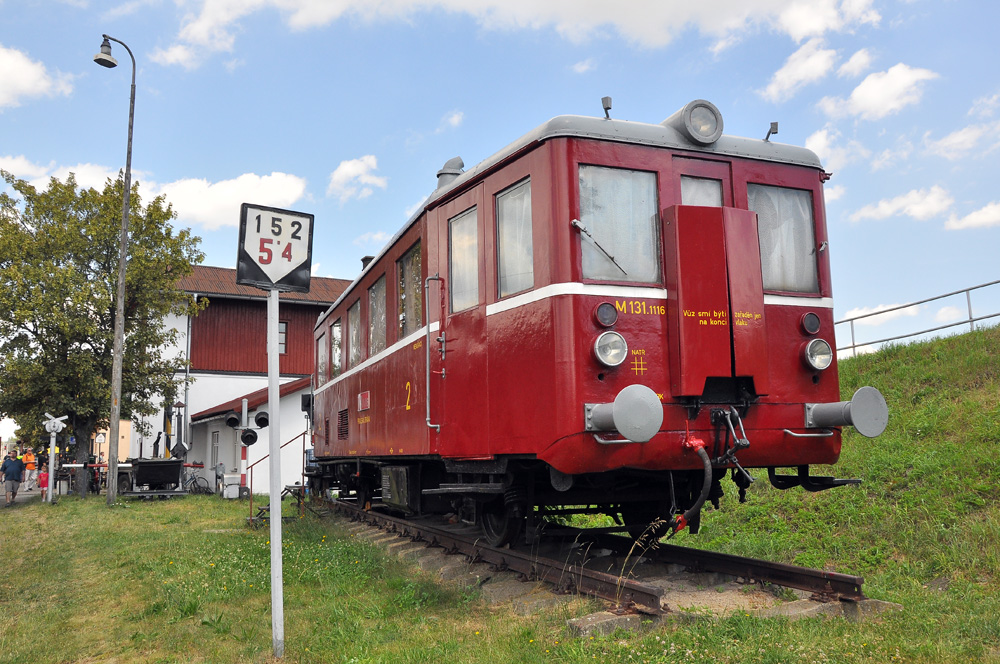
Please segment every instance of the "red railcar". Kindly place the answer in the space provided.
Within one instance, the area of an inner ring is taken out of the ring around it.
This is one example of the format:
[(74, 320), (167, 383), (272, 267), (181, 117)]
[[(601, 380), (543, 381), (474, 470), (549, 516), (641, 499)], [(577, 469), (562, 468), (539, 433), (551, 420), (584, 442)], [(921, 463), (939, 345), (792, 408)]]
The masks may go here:
[(863, 388), (851, 402), (839, 402), (830, 278), (822, 183), (828, 178), (814, 153), (798, 147), (722, 135), (722, 118), (713, 104), (698, 99), (658, 125), (568, 115), (553, 119), (467, 171), (456, 157), (438, 173), (438, 188), (319, 321), (315, 330), (317, 372), (314, 389), (315, 491), (333, 489), (409, 513), (453, 512), (480, 521), (493, 544), (508, 542), (546, 513), (584, 509), (618, 516), (636, 532), (658, 517), (665, 528), (698, 527), (701, 504), (722, 496), (720, 482), (729, 471), (742, 492), (751, 481), (744, 468), (766, 468), (775, 486), (821, 490), (845, 481), (809, 475), (809, 465), (836, 463), (841, 448), (841, 427), (852, 424), (867, 435), (878, 435), (887, 423), (886, 403), (874, 388)]

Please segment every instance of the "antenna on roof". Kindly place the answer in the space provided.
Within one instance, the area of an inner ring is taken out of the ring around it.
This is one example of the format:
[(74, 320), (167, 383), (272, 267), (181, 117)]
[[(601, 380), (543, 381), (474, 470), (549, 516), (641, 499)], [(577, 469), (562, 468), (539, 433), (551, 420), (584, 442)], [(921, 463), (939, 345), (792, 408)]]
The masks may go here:
[(606, 119), (610, 119), (609, 111), (611, 110), (612, 106), (612, 98), (609, 96), (603, 96), (602, 99), (602, 106), (605, 113)]

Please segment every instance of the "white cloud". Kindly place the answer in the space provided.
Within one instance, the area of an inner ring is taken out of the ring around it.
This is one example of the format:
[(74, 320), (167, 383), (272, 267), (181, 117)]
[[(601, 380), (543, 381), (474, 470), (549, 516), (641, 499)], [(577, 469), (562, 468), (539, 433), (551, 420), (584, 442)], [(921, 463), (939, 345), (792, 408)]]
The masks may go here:
[(859, 159), (865, 159), (870, 155), (870, 151), (857, 141), (850, 141), (845, 145), (839, 144), (841, 136), (836, 130), (828, 126), (810, 135), (805, 142), (805, 147), (816, 153), (823, 163), (825, 168), (832, 171), (837, 171), (850, 163)]
[(846, 193), (846, 188), (842, 185), (836, 185), (832, 186), (824, 187), (824, 198), (826, 202), (831, 202), (842, 198)]
[(988, 124), (972, 125), (956, 131), (938, 140), (931, 140), (929, 131), (924, 137), (926, 148), (929, 153), (938, 155), (953, 161), (962, 159), (975, 150), (989, 151), (1000, 145), (1000, 121)]
[(14, 436), (14, 432), (19, 428), (17, 424), (14, 420), (7, 418), (3, 418), (0, 422), (0, 440), (9, 442)]
[(824, 41), (818, 37), (807, 42), (788, 58), (785, 63), (772, 77), (770, 82), (765, 89), (761, 92), (762, 96), (771, 101), (778, 102), (786, 100), (793, 96), (798, 89), (805, 85), (816, 81), (826, 76), (833, 67), (836, 59), (836, 52), (831, 49), (823, 49)]
[[(96, 164), (85, 163), (72, 166), (60, 166), (52, 168), (45, 176), (38, 178), (31, 183), (37, 188), (47, 187), (50, 177), (55, 177), (64, 182), (70, 173), (74, 174), (78, 186), (84, 188), (93, 188), (98, 191), (103, 191), (107, 179), (116, 180), (120, 171), (118, 169)], [(131, 175), (133, 181), (139, 181), (145, 177), (145, 173), (132, 170)]]
[(379, 247), (382, 246), (391, 239), (392, 235), (383, 231), (376, 231), (363, 234), (355, 239), (353, 243), (360, 246), (367, 245), (375, 245)]
[(980, 98), (974, 101), (972, 108), (968, 112), (969, 116), (991, 117), (995, 115), (1000, 105), (1000, 94), (995, 94), (991, 96)]
[(859, 221), (863, 219), (883, 219), (895, 216), (907, 216), (920, 220), (926, 220), (944, 213), (950, 208), (954, 200), (947, 190), (936, 184), (929, 189), (914, 190), (891, 199), (884, 199), (874, 204), (867, 205), (851, 215), (851, 221)]
[(592, 58), (587, 59), (576, 63), (572, 66), (572, 69), (575, 73), (580, 74), (586, 73), (594, 69), (595, 64)]
[[(54, 177), (61, 181), (65, 181), (70, 173), (74, 174), (77, 185), (82, 188), (92, 188), (101, 191), (109, 178), (113, 180), (118, 177), (119, 170), (97, 164), (85, 163), (69, 166), (59, 166), (52, 162), (46, 165), (38, 164), (32, 162), (22, 155), (17, 156), (8, 155), (0, 157), (0, 168), (8, 171), (18, 178), (25, 180), (37, 189), (42, 190), (47, 188), (50, 178)], [(137, 180), (145, 177), (145, 172), (133, 171), (133, 179)]]
[(18, 178), (31, 181), (39, 178), (43, 178), (47, 181), (48, 176), (55, 164), (43, 165), (35, 164), (22, 155), (15, 156), (11, 155), (0, 155), (0, 168), (7, 171)]
[(184, 179), (158, 186), (151, 185), (154, 195), (163, 194), (176, 211), (180, 222), (199, 224), (209, 230), (215, 230), (226, 226), (239, 227), (240, 205), (245, 202), (281, 208), (289, 208), (304, 195), (307, 181), (297, 176), (275, 171), (269, 175), (260, 176), (253, 173), (243, 174), (234, 179), (211, 183), (204, 179)]
[(447, 113), (442, 119), (439, 127), (436, 133), (440, 133), (448, 129), (453, 129), (461, 126), (464, 120), (464, 112), (457, 110)]
[[(917, 305), (891, 311), (883, 314), (875, 315), (860, 319), (855, 321), (855, 325), (879, 326), (902, 317), (914, 317), (918, 315), (920, 311), (920, 306)], [(844, 319), (849, 319), (884, 311), (889, 309), (893, 309), (903, 305), (897, 304), (886, 304), (873, 307), (863, 307), (851, 309), (845, 313)]]
[[(239, 226), (239, 211), (241, 203), (249, 202), (282, 208), (287, 208), (305, 196), (306, 180), (294, 175), (276, 172), (263, 176), (248, 172), (233, 179), (212, 183), (204, 179), (189, 178), (162, 184), (152, 181), (145, 172), (132, 170), (132, 182), (140, 182), (144, 190), (144, 198), (148, 199), (162, 194), (173, 207), (181, 222), (200, 225), (210, 230), (228, 226), (235, 227)], [(120, 170), (96, 164), (86, 163), (71, 166), (41, 165), (33, 163), (22, 156), (0, 156), (0, 167), (25, 180), (40, 190), (47, 188), (51, 176), (63, 181), (73, 172), (79, 188), (92, 188), (102, 191), (108, 179), (116, 180)]]
[(838, 77), (854, 77), (858, 76), (869, 69), (873, 59), (867, 49), (861, 49), (852, 55), (850, 59), (839, 68), (837, 73)]
[(956, 307), (952, 306), (945, 306), (938, 310), (934, 318), (935, 322), (943, 324), (959, 321), (966, 318), (966, 314)]
[(811, 37), (821, 35), (829, 31), (839, 31), (854, 23), (869, 23), (877, 25), (881, 18), (877, 11), (871, 9), (872, 0), (843, 0), (838, 8), (836, 0), (802, 0), (798, 2), (786, 3), (778, 18), (778, 25), (794, 39), (798, 41)]
[(377, 169), (377, 158), (372, 155), (366, 155), (357, 159), (342, 161), (331, 175), (326, 195), (336, 195), (342, 203), (352, 198), (363, 199), (374, 193), (372, 187), (387, 189), (387, 178), (371, 174)]
[(870, 74), (854, 89), (848, 99), (825, 97), (819, 102), (819, 108), (832, 117), (858, 116), (868, 120), (876, 120), (898, 112), (905, 107), (919, 102), (923, 92), (923, 83), (938, 78), (938, 74), (926, 69), (913, 68), (900, 63), (885, 71)]
[(210, 54), (234, 51), (241, 19), (260, 11), (277, 12), (291, 30), (306, 30), (325, 26), (341, 18), (350, 17), (366, 21), (405, 21), (422, 12), (443, 11), (470, 15), (485, 29), (496, 30), (553, 29), (566, 40), (579, 43), (614, 32), (628, 41), (645, 48), (660, 48), (670, 43), (682, 32), (692, 29), (712, 38), (720, 49), (737, 41), (750, 30), (774, 29), (787, 34), (797, 41), (866, 23), (877, 24), (881, 16), (871, 8), (871, 0), (799, 0), (790, 5), (786, 0), (722, 0), (681, 3), (658, 0), (636, 0), (626, 3), (562, 0), (543, 2), (528, 0), (370, 0), (359, 2), (344, 0), (202, 0), (199, 10), (185, 14), (175, 44), (153, 54), (157, 62), (193, 67)]
[(175, 44), (165, 49), (157, 49), (152, 52), (150, 56), (153, 61), (163, 65), (179, 65), (189, 70), (197, 67), (201, 63), (196, 56), (196, 50), (187, 45), (179, 44)]
[(871, 161), (871, 170), (874, 172), (888, 168), (896, 163), (906, 161), (910, 156), (913, 150), (913, 146), (907, 140), (901, 140), (896, 148), (887, 148), (874, 157)]
[(962, 230), (972, 228), (979, 228), (1000, 226), (1000, 202), (993, 201), (984, 207), (969, 214), (962, 218), (958, 218), (954, 213), (945, 224), (945, 228), (949, 230)]
[(58, 95), (68, 96), (73, 90), (73, 76), (57, 72), (55, 75), (50, 74), (45, 65), (38, 61), (34, 61), (21, 51), (0, 45), (0, 113), (6, 107), (12, 108), (20, 106), (23, 100), (44, 96), (52, 97)]

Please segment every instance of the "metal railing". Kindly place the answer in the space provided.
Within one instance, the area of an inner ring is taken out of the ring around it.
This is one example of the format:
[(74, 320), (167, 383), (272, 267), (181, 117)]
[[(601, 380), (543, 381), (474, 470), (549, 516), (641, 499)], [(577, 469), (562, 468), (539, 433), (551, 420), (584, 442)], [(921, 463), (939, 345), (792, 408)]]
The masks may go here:
[[(1000, 312), (993, 313), (981, 316), (974, 316), (973, 311), (971, 293), (976, 290), (1000, 284), (1000, 279), (964, 289), (909, 303), (840, 320), (834, 323), (835, 327), (842, 324), (849, 323), (851, 336), (851, 345), (837, 348), (837, 352), (851, 351), (854, 357), (857, 353), (857, 348), (867, 346), (901, 340), (958, 326), (968, 325), (971, 331), (975, 331), (975, 323), (992, 318), (1000, 317)], [(910, 308), (931, 302), (963, 294), (966, 296), (968, 318), (914, 332), (861, 343), (857, 343), (856, 339), (855, 326), (856, 321)]]
[[(269, 453), (248, 466), (246, 471), (248, 476), (250, 517), (253, 518), (253, 500), (254, 496), (253, 487), (254, 467), (270, 457)], [(296, 441), (302, 438), (302, 456), (303, 462), (302, 485), (305, 486), (305, 473), (304, 475), (305, 454), (306, 446), (309, 438), (308, 433), (308, 429), (280, 446), (279, 450)]]

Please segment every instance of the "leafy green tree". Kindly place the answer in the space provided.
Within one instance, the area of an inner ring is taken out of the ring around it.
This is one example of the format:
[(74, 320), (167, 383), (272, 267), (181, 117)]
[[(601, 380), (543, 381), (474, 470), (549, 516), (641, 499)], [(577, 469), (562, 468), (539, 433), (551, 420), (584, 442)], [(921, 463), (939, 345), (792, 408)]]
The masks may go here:
[[(0, 411), (20, 423), (22, 437), (38, 440), (47, 412), (57, 417), (68, 415), (68, 429), (76, 438), (76, 461), (86, 462), (93, 432), (107, 426), (110, 414), (116, 291), (124, 177), (106, 181), (103, 191), (79, 188), (72, 173), (64, 183), (53, 177), (44, 192), (2, 170), (7, 186), (0, 193), (0, 332)], [(130, 198), (128, 260), (126, 274), (125, 329), (121, 414), (141, 427), (139, 418), (157, 412), (161, 399), (170, 404), (176, 397), (185, 358), (173, 354), (177, 332), (164, 326), (164, 317), (170, 313), (195, 315), (200, 308), (193, 298), (177, 288), (175, 283), (203, 259), (198, 238), (185, 229), (176, 232), (170, 223), (177, 215), (161, 196), (144, 207), (133, 182)], [(78, 473), (76, 490), (84, 497), (87, 490), (85, 473)]]

